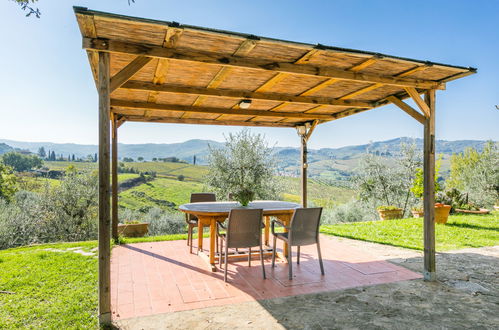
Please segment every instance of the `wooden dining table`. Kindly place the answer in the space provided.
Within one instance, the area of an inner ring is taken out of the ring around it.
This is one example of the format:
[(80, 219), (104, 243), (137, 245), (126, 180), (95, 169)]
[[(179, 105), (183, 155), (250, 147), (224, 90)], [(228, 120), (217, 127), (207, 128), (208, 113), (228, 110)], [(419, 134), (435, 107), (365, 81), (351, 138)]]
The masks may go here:
[[(198, 219), (198, 254), (205, 258), (211, 267), (211, 271), (216, 271), (216, 262), (220, 256), (216, 254), (215, 248), (216, 244), (217, 222), (223, 222), (228, 218), (230, 210), (242, 207), (238, 202), (223, 201), (225, 202), (202, 202), (184, 204), (179, 206), (179, 210), (185, 213), (195, 215)], [(300, 205), (292, 202), (266, 200), (264, 201), (253, 201), (245, 208), (250, 208), (263, 209), (263, 214), (265, 226), (264, 233), (264, 245), (269, 245), (270, 227), (270, 217), (275, 217), (286, 226), (290, 223), (293, 214), (295, 209), (300, 207)], [(205, 254), (203, 248), (203, 227), (210, 227), (209, 236), (210, 243), (208, 255)], [(287, 247), (285, 244), (284, 249), (284, 255), (287, 256)]]

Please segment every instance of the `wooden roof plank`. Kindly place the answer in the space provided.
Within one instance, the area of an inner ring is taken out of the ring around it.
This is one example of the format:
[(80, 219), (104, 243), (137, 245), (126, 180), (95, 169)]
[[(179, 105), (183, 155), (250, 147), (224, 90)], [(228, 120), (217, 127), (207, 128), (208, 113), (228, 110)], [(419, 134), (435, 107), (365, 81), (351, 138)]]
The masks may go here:
[(171, 93), (188, 94), (222, 97), (240, 99), (252, 99), (295, 103), (342, 106), (347, 107), (354, 107), (371, 108), (376, 106), (376, 103), (348, 100), (340, 100), (333, 98), (309, 96), (297, 96), (286, 94), (268, 93), (234, 90), (208, 88), (191, 86), (171, 85), (157, 85), (145, 82), (137, 81), (129, 81), (120, 87), (122, 88), (136, 90), (151, 91)]
[(377, 83), (402, 87), (409, 87), (423, 89), (444, 89), (445, 85), (434, 81), (422, 80), (355, 72), (340, 69), (332, 67), (323, 67), (308, 65), (302, 65), (286, 62), (272, 62), (267, 60), (242, 58), (233, 56), (222, 56), (216, 53), (170, 49), (151, 45), (131, 43), (122, 41), (93, 38), (83, 38), (83, 48), (92, 50), (113, 52), (162, 58), (169, 58), (182, 61), (200, 62), (206, 64), (239, 67), (261, 70), (274, 71), (278, 73), (326, 77), (344, 80)]

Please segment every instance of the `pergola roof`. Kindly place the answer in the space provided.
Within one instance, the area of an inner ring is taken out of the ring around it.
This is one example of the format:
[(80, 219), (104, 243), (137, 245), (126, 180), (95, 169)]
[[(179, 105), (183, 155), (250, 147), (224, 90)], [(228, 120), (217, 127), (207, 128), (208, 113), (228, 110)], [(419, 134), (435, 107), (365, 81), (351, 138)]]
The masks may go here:
[[(391, 102), (403, 108), (405, 104), (401, 100), (408, 97), (419, 99), (419, 95), (429, 89), (444, 89), (446, 82), (474, 73), (475, 69), (404, 58), (369, 52), (318, 45), (305, 44), (161, 21), (110, 14), (74, 7), (96, 83), (98, 68), (98, 51), (110, 52), (111, 93), (111, 112), (121, 121), (157, 122), (224, 125), (292, 127), (309, 122), (322, 123), (378, 107)], [(252, 100), (248, 109), (242, 109), (239, 105), (242, 100)], [(411, 109), (403, 109), (420, 121), (418, 114), (411, 114)]]

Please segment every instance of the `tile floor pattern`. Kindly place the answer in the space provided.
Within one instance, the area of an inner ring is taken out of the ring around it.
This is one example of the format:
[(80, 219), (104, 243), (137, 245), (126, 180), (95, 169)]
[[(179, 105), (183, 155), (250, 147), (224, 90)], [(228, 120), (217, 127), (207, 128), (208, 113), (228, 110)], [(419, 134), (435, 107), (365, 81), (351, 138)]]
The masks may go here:
[[(211, 272), (205, 261), (195, 254), (190, 254), (185, 240), (160, 242), (128, 244), (113, 248), (111, 260), (111, 296), (112, 316), (114, 320), (163, 313), (222, 305), (256, 300), (342, 289), (420, 278), (421, 275), (390, 263), (364, 251), (351, 247), (347, 241), (341, 242), (321, 235), (321, 246), (326, 276), (321, 276), (315, 246), (302, 247), (300, 265), (297, 266), (295, 256), (293, 265), (294, 279), (289, 281), (287, 263), (280, 261), (272, 270), (270, 257), (265, 258), (265, 266), (268, 279), (263, 279), (259, 258), (253, 259), (249, 268), (246, 260), (230, 261), (228, 271), (229, 283), (223, 282), (223, 271)], [(204, 247), (210, 243), (205, 239)]]

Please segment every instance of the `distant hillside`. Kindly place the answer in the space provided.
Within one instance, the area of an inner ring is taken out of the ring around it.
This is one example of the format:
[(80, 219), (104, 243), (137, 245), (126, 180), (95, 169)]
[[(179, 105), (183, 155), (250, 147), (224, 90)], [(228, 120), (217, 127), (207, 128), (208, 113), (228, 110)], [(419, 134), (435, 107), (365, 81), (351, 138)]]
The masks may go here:
[[(391, 140), (373, 142), (368, 144), (335, 148), (309, 149), (309, 161), (312, 167), (311, 175), (314, 168), (321, 171), (326, 171), (330, 168), (341, 171), (350, 171), (355, 162), (351, 162), (368, 150), (388, 156), (400, 153), (400, 147), (402, 143), (410, 144), (414, 143), (422, 150), (423, 140), (418, 138), (414, 139), (403, 137)], [(135, 158), (142, 157), (147, 160), (154, 158), (176, 157), (189, 163), (193, 162), (193, 156), (196, 156), (198, 164), (206, 164), (206, 157), (209, 152), (209, 145), (216, 148), (223, 146), (223, 143), (210, 140), (195, 139), (179, 143), (167, 144), (119, 144), (119, 156)], [(13, 148), (26, 149), (36, 153), (42, 145), (46, 151), (54, 151), (57, 155), (61, 154), (65, 156), (72, 153), (77, 157), (84, 157), (95, 154), (98, 146), (67, 143), (63, 144), (47, 142), (24, 142), (0, 139), (0, 153), (4, 150), (9, 151)], [(486, 141), (468, 140), (450, 141), (436, 140), (436, 151), (448, 156), (452, 154), (461, 152), (468, 147), (473, 147), (481, 151)], [(300, 148), (289, 148), (277, 147), (276, 152), (280, 169), (286, 172), (297, 172), (294, 168), (299, 165)]]
[[(222, 143), (210, 140), (193, 139), (181, 143), (165, 144), (124, 144), (120, 143), (118, 147), (120, 157), (131, 157), (135, 159), (138, 157), (142, 157), (147, 160), (154, 158), (176, 157), (184, 161), (192, 162), (194, 154), (197, 158), (197, 162), (201, 164), (206, 163), (206, 157), (209, 152), (208, 144), (214, 147), (219, 147), (223, 145)], [(36, 153), (40, 147), (44, 147), (46, 151), (53, 151), (58, 155), (62, 154), (65, 157), (73, 154), (77, 157), (85, 157), (88, 155), (93, 155), (98, 152), (98, 145), (88, 145), (68, 143), (64, 144), (48, 142), (26, 142), (0, 139), (0, 146), (6, 143), (15, 148), (26, 149)]]
[(4, 143), (0, 143), (0, 155), (14, 150), (15, 149), (10, 146)]

